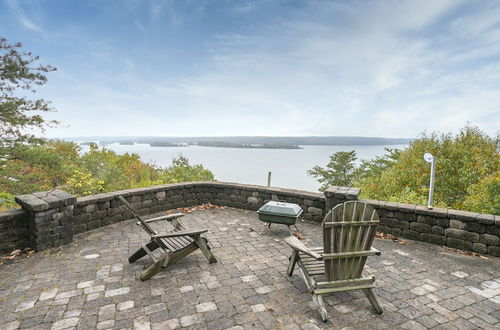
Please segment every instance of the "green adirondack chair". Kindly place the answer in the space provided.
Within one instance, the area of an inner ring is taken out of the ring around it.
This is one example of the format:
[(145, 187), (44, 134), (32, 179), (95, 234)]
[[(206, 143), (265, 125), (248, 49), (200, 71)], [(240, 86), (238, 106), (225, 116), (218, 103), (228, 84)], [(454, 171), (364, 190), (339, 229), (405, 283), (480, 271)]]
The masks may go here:
[[(131, 213), (139, 220), (137, 224), (143, 228), (150, 236), (150, 241), (146, 244), (142, 244), (140, 248), (128, 259), (131, 264), (146, 255), (150, 256), (154, 263), (141, 274), (140, 279), (144, 281), (149, 279), (156, 274), (199, 248), (211, 264), (217, 262), (215, 257), (211, 252), (206, 238), (201, 236), (201, 234), (207, 232), (207, 229), (190, 230), (183, 226), (178, 219), (184, 215), (181, 213), (173, 214), (146, 220), (142, 218), (136, 210), (121, 196), (117, 197)], [(150, 222), (166, 221), (171, 225), (172, 230), (166, 233), (159, 234), (151, 227)], [(158, 248), (164, 251), (159, 257), (152, 252)]]
[(375, 310), (380, 315), (383, 311), (373, 291), (374, 276), (364, 277), (362, 273), (367, 257), (375, 255), (381, 255), (379, 251), (371, 247), (379, 221), (377, 213), (371, 205), (356, 201), (349, 201), (334, 207), (325, 217), (322, 224), (323, 234), (323, 248), (309, 248), (296, 238), (292, 236), (285, 239), (286, 243), (291, 246), (293, 250), (287, 271), (288, 275), (292, 276), (296, 264), (312, 296), (313, 301), (319, 310), (323, 321), (326, 322), (328, 316), (322, 295), (338, 292), (354, 290), (362, 290), (369, 300)]

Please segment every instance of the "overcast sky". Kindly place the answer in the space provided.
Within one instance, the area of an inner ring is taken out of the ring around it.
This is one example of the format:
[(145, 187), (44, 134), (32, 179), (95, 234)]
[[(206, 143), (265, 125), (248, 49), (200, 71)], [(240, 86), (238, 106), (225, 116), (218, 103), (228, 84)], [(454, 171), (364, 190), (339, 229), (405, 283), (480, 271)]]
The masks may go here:
[(500, 126), (500, 1), (423, 0), (351, 1), (185, 1), (141, 1), (0, 0), (0, 34), (12, 42), (22, 41), (25, 49), (40, 55), (42, 63), (55, 65), (59, 71), (48, 74), (49, 82), (36, 93), (52, 101), (58, 112), (50, 116), (62, 121), (62, 125), (47, 132), (48, 137), (106, 135), (210, 136), (231, 135), (343, 135), (397, 137), (413, 137), (424, 131), (456, 132), (469, 121), (490, 134), (495, 134)]

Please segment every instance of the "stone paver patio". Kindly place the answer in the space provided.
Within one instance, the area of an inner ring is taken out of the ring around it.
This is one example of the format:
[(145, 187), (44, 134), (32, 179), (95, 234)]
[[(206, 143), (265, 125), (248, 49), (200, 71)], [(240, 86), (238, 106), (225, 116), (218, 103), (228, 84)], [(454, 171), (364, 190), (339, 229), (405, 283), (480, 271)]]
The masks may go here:
[[(286, 267), (290, 250), (282, 240), (288, 235), (286, 227), (276, 225), (266, 231), (254, 212), (227, 208), (223, 209), (196, 211), (187, 215), (181, 220), (188, 226), (209, 228), (207, 236), (219, 263), (208, 264), (201, 252), (197, 251), (145, 283), (138, 279), (139, 273), (151, 262), (147, 256), (134, 264), (127, 263), (128, 256), (147, 240), (147, 235), (130, 220), (78, 235), (74, 243), (44, 252), (0, 266), (0, 329), (30, 328), (37, 329), (108, 329), (173, 329), (182, 327), (196, 329), (306, 329), (329, 328), (381, 329), (390, 328), (422, 329), (426, 328), (451, 329), (500, 328), (500, 263), (498, 258), (490, 257), (486, 259), (447, 252), (440, 246), (410, 241), (403, 244), (387, 240), (376, 239), (374, 246), (382, 251), (382, 256), (369, 259), (365, 271), (376, 276), (376, 292), (385, 311), (382, 315), (376, 314), (362, 292), (341, 293), (325, 297), (330, 319), (326, 324), (322, 322), (302, 281), (296, 273), (293, 277), (286, 277)], [(317, 224), (302, 221), (298, 226), (308, 244), (321, 242), (321, 230)]]

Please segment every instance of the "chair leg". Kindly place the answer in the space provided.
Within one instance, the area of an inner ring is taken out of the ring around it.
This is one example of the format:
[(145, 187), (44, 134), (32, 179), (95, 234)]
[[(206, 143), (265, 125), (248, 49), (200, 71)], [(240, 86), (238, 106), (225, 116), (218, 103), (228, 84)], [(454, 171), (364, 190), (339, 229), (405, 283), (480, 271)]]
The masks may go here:
[(154, 263), (154, 264), (149, 267), (140, 275), (140, 280), (145, 281), (149, 279), (153, 276), (160, 272), (162, 268), (166, 266), (168, 262), (169, 255), (165, 253), (165, 255), (155, 262)]
[[(129, 263), (133, 263), (139, 259), (143, 257), (147, 254), (145, 250), (141, 247), (133, 254), (129, 257)], [(159, 246), (155, 241), (151, 241), (145, 246), (151, 251), (153, 251), (159, 247)]]
[(195, 241), (198, 246), (209, 262), (211, 265), (211, 263), (215, 263), (218, 261), (217, 260), (213, 254), (212, 254), (208, 245), (207, 242), (206, 238), (198, 236), (195, 239)]
[(370, 289), (363, 289), (363, 291), (366, 296), (378, 314), (384, 313), (383, 312), (383, 310), (380, 305), (374, 292), (373, 293), (373, 289), (369, 288)]
[(323, 322), (326, 322), (328, 317), (326, 309), (326, 307), (322, 298), (320, 295), (313, 294), (312, 297), (314, 303), (317, 307), (319, 312), (320, 312)]
[(294, 249), (290, 258), (289, 257), (289, 261), (290, 259), (287, 271), (288, 276), (292, 276), (296, 264), (299, 256), (299, 251)]

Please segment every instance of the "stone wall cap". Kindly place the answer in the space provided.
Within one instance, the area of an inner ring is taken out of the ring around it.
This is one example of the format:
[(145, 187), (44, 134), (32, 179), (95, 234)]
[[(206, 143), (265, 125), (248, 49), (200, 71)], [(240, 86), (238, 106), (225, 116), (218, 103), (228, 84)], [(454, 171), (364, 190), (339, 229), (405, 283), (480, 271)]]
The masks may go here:
[(23, 209), (30, 211), (43, 211), (49, 209), (49, 204), (34, 194), (26, 194), (24, 195), (17, 196), (16, 195), (15, 200)]
[(388, 201), (384, 203), (384, 208), (388, 210), (392, 210), (393, 211), (398, 210), (399, 204), (395, 202), (392, 202)]
[(55, 190), (51, 192), (52, 194), (57, 196), (61, 198), (62, 199), (70, 199), (75, 198), (77, 197), (69, 193), (62, 190)]
[(108, 193), (101, 193), (101, 194), (85, 196), (77, 198), (77, 205), (79, 206), (83, 206), (107, 201), (112, 200), (116, 197), (114, 194)]
[(479, 213), (471, 212), (460, 210), (451, 209), (449, 210), (448, 211), (448, 217), (454, 219), (463, 220), (467, 221), (467, 220), (471, 221), (475, 221), (479, 215)]
[(398, 203), (398, 209), (396, 209), (400, 212), (407, 213), (414, 213), (416, 209), (417, 205), (413, 204), (402, 203)]
[(489, 225), (495, 224), (495, 216), (490, 214), (478, 214), (477, 217), (478, 223), (482, 224)]
[(107, 193), (100, 193), (102, 194), (92, 195), (100, 200), (98, 201), (101, 202), (112, 200), (116, 197), (115, 196), (111, 194)]
[(376, 200), (366, 199), (360, 199), (359, 202), (367, 203), (375, 207), (380, 205), (380, 201)]
[[(121, 196), (126, 197), (131, 195), (129, 191), (130, 190), (119, 190), (121, 191), (108, 192), (108, 194), (114, 196), (115, 198), (119, 196)], [(89, 195), (88, 197), (90, 197)]]
[(149, 189), (149, 188), (145, 187), (147, 188), (138, 188), (128, 189), (128, 193), (129, 191), (131, 195), (143, 195), (147, 193)]
[[(245, 184), (229, 182), (217, 182), (202, 182), (202, 185), (207, 186), (218, 186), (229, 189), (238, 189), (248, 191), (254, 191), (266, 193), (285, 194), (291, 196), (302, 198), (306, 196), (310, 198), (322, 200), (323, 198), (323, 194), (315, 192), (306, 191), (287, 188), (274, 187), (270, 187), (258, 185)], [(195, 181), (194, 184), (198, 184)]]
[(361, 192), (361, 189), (357, 188), (350, 187), (334, 186), (329, 186), (324, 192), (325, 197), (334, 197), (352, 199), (357, 199)]
[(430, 209), (426, 206), (421, 205), (417, 205), (416, 209), (416, 213), (422, 215), (432, 216), (441, 217), (447, 217), (448, 213), (448, 209), (436, 207)]
[(61, 190), (54, 190), (43, 192), (37, 192), (30, 194), (21, 195), (16, 197), (15, 201), (19, 204), (25, 209), (29, 211), (43, 211), (52, 208), (58, 207), (64, 205), (68, 205), (76, 203), (76, 196), (68, 193)]

